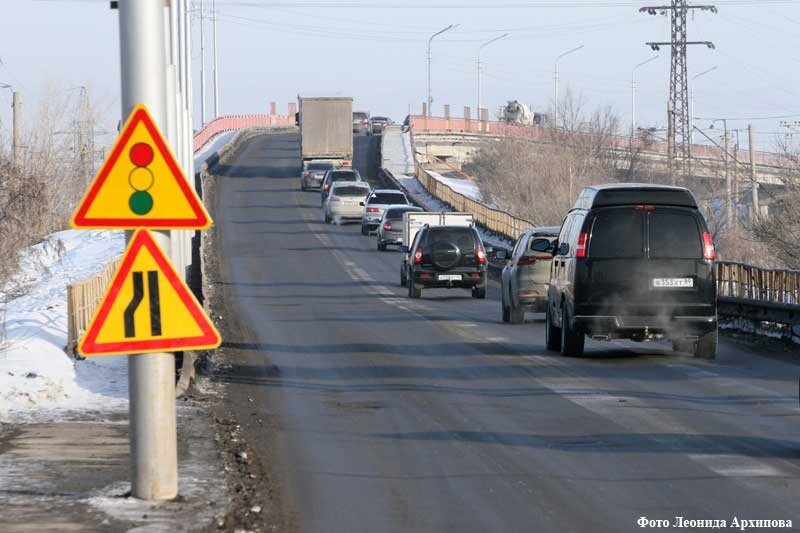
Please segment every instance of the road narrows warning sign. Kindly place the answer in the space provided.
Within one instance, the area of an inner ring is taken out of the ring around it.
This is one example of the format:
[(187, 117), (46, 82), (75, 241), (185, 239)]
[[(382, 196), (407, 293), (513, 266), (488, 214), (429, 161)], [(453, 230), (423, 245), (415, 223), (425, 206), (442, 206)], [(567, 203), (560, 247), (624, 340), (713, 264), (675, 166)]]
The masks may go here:
[(144, 105), (137, 105), (132, 111), (110, 153), (74, 214), (71, 222), (72, 228), (121, 229), (149, 228), (154, 229), (208, 229), (211, 224), (211, 219), (199, 198), (187, 180), (161, 133)]
[(219, 334), (191, 292), (148, 231), (139, 230), (134, 233), (115, 275), (78, 347), (78, 351), (85, 356), (144, 353), (194, 349), (210, 349), (218, 347), (221, 341)]

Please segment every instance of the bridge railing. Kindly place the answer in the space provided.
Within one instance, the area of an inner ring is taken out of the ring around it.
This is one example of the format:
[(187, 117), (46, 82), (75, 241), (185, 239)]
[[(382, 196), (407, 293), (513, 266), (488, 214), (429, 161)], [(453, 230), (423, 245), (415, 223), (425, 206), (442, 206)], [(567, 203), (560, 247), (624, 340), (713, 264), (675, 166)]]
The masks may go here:
[(238, 130), (246, 127), (255, 126), (284, 125), (290, 125), (295, 123), (295, 116), (281, 115), (255, 114), (253, 115), (230, 115), (215, 118), (206, 124), (202, 129), (195, 133), (194, 138), (194, 151), (197, 152), (212, 139), (221, 133)]
[(800, 270), (786, 270), (766, 269), (747, 264), (719, 261), (717, 265), (717, 280), (718, 292), (720, 296), (774, 303), (796, 305), (800, 304)]

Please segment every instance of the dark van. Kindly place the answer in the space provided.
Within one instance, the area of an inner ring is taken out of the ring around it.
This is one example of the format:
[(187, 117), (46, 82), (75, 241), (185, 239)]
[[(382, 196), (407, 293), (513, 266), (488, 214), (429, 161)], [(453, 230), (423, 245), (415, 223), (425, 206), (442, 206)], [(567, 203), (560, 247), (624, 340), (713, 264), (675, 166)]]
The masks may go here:
[(702, 358), (714, 358), (717, 350), (717, 315), (716, 308), (715, 251), (712, 238), (691, 192), (683, 188), (642, 184), (612, 184), (586, 187), (563, 222), (554, 251), (546, 317), (546, 348), (568, 355), (579, 356), (583, 354), (585, 335), (596, 339), (671, 340), (676, 351), (689, 351)]

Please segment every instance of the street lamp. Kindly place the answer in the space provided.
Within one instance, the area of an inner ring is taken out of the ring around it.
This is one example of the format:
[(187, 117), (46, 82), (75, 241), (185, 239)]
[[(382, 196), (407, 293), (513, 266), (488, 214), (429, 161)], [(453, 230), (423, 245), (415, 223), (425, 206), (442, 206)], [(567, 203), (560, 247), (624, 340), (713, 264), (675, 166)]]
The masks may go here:
[(482, 49), (489, 45), (506, 37), (510, 34), (506, 33), (502, 35), (494, 38), (484, 43), (478, 48), (477, 61), (478, 90), (477, 108), (478, 118), (480, 121), (480, 111), (482, 107), (482, 72), (483, 68), (481, 60), (481, 53)]
[(14, 169), (19, 168), (20, 158), (19, 160), (21, 146), (20, 142), (21, 100), (18, 92), (14, 90), (12, 85), (5, 83), (0, 83), (0, 88), (9, 89), (12, 94), (12, 165)]
[(694, 80), (717, 69), (719, 67), (715, 66), (692, 77), (689, 88), (690, 98), (689, 97), (690, 108), (689, 112), (690, 116), (690, 144), (693, 145), (694, 141)]
[(660, 56), (656, 55), (636, 65), (632, 70), (631, 80), (632, 96), (632, 110), (631, 133), (632, 139), (635, 135), (636, 130), (637, 108), (637, 84), (635, 75), (637, 70), (641, 67), (657, 59)]
[(448, 26), (430, 36), (428, 40), (427, 53), (427, 85), (428, 89), (427, 110), (427, 117), (431, 116), (432, 97), (431, 88), (431, 44), (433, 39), (437, 36), (458, 26), (458, 24), (454, 25), (452, 24)]
[(557, 129), (558, 126), (558, 117), (559, 95), (559, 83), (558, 64), (559, 60), (566, 56), (584, 48), (586, 45), (582, 45), (563, 53), (556, 58), (554, 68), (554, 93), (555, 97), (554, 102), (554, 124)]

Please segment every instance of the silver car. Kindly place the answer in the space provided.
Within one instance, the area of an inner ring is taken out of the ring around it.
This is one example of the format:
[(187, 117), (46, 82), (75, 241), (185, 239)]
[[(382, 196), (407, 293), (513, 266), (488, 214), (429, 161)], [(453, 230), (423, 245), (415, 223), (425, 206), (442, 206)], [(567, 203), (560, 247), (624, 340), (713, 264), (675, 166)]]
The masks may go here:
[(357, 170), (353, 169), (333, 169), (326, 172), (320, 188), (321, 200), (321, 207), (325, 205), (326, 198), (333, 183), (338, 182), (336, 181), (364, 182)]
[(300, 181), (301, 190), (304, 191), (314, 188), (320, 189), (325, 175), (328, 170), (333, 170), (335, 167), (333, 163), (326, 161), (310, 161), (304, 165)]
[(393, 205), (387, 207), (384, 212), (377, 229), (377, 249), (380, 251), (385, 251), (388, 245), (403, 246), (403, 213), (410, 212), (423, 212), (421, 208), (409, 205)]
[(345, 181), (338, 181), (332, 183), (329, 194), (325, 200), (324, 207), (324, 215), (326, 224), (336, 220), (337, 224), (346, 219), (357, 219), (361, 217), (362, 205), (365, 199), (371, 193), (371, 188), (369, 184), (365, 182)]
[(527, 230), (519, 238), (501, 274), (501, 300), (503, 321), (518, 325), (524, 322), (525, 312), (544, 312), (546, 308), (552, 258), (553, 243), (558, 237), (560, 227), (540, 227)]
[(385, 210), (388, 206), (395, 205), (409, 205), (407, 197), (401, 191), (392, 189), (379, 189), (373, 191), (362, 205), (364, 208), (361, 219), (361, 231), (362, 235), (367, 235), (377, 228)]

